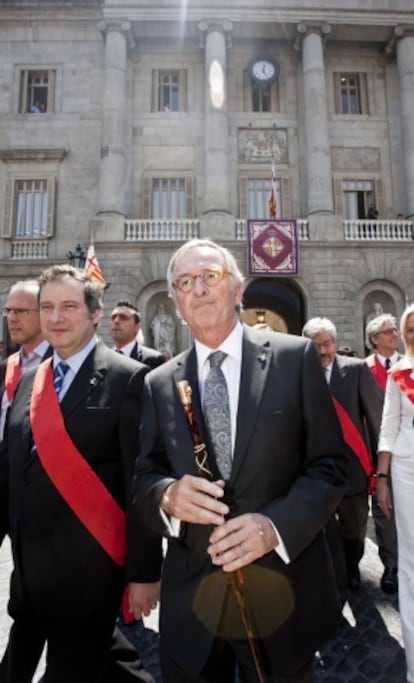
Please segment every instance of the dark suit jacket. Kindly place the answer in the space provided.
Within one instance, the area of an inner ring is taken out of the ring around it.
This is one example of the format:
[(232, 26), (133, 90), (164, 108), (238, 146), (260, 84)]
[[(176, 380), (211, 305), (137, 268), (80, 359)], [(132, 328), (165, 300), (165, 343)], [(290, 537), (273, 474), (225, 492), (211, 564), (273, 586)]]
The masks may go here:
[[(336, 398), (346, 411), (367, 445), (371, 458), (373, 458), (376, 450), (382, 412), (382, 401), (381, 390), (374, 379), (365, 360), (337, 355), (333, 364), (330, 385), (331, 394)], [(367, 476), (362, 467), (358, 458), (352, 450), (347, 446), (349, 458), (348, 494), (352, 495), (367, 490)]]
[[(35, 369), (24, 374), (17, 388), (9, 413), (5, 439), (0, 450), (0, 541), (8, 530), (11, 537), (15, 567), (14, 590), (23, 593), (37, 610), (47, 613), (86, 614), (90, 611), (108, 605), (109, 610), (117, 611), (124, 582), (124, 571), (115, 564), (86, 529), (61, 497), (44, 470), (36, 454), (31, 452), (31, 433), (29, 419), (29, 405), (35, 373)], [(138, 424), (142, 405), (142, 389), (147, 367), (121, 357), (99, 342), (83, 363), (61, 403), (66, 428), (75, 445), (120, 505), (124, 508), (139, 440)], [(50, 440), (54, 442), (53, 422), (50, 426)], [(59, 443), (55, 443), (56, 457), (59, 458)]]
[(152, 369), (166, 362), (165, 356), (161, 353), (149, 347), (140, 344), (139, 345), (137, 341), (130, 354), (130, 357), (143, 363)]
[[(247, 592), (251, 595), (255, 619), (268, 653), (279, 671), (295, 670), (333, 633), (340, 611), (322, 527), (335, 509), (344, 491), (347, 465), (340, 429), (316, 351), (312, 343), (298, 337), (253, 330), (245, 326), (234, 460), (227, 493), (232, 515), (259, 511), (272, 520), (284, 540), (291, 562), (285, 565), (274, 550), (244, 570)], [(238, 612), (231, 594), (224, 608), (229, 586), (224, 572), (213, 567), (206, 552), (211, 526), (186, 524), (181, 539), (171, 539), (163, 568), (160, 625), (163, 648), (188, 671), (200, 671), (207, 657), (215, 634), (241, 636)], [(195, 352), (192, 348), (147, 375), (143, 419), (142, 446), (133, 485), (136, 507), (155, 533), (167, 533), (159, 513), (159, 500), (167, 484), (187, 473), (197, 475), (190, 433), (176, 389), (176, 382), (187, 378), (192, 388), (196, 417), (210, 454), (212, 449), (206, 433), (200, 405)], [(155, 580), (159, 568), (148, 552), (144, 558), (141, 553), (142, 580)], [(215, 477), (220, 477), (211, 457)]]

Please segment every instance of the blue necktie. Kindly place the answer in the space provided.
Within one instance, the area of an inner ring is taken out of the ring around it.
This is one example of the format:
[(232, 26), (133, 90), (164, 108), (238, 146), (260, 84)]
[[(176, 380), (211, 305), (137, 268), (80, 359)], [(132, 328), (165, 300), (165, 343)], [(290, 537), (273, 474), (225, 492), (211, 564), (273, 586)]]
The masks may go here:
[(56, 393), (59, 399), (60, 391), (61, 391), (64, 378), (69, 369), (69, 365), (63, 361), (60, 361), (54, 369), (54, 385)]
[(220, 366), (227, 355), (221, 351), (216, 351), (209, 355), (210, 369), (206, 378), (204, 390), (204, 414), (213, 445), (217, 464), (220, 472), (224, 480), (228, 480), (230, 476), (232, 464), (232, 450), (230, 410), (227, 385), (225, 377)]

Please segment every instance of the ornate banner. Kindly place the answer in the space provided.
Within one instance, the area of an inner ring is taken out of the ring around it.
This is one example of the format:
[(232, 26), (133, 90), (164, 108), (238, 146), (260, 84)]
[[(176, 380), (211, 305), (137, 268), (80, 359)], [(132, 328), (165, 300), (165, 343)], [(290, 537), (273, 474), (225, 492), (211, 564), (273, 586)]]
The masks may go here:
[(247, 229), (248, 249), (248, 263), (249, 275), (263, 275), (267, 276), (298, 275), (298, 253), (296, 220), (249, 220)]

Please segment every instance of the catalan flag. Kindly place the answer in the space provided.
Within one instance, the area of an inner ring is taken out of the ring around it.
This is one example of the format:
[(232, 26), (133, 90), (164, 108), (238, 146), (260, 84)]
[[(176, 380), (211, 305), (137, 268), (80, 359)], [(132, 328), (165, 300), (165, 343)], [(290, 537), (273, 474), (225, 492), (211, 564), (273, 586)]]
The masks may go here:
[(106, 287), (106, 283), (104, 278), (95, 253), (94, 245), (90, 244), (88, 248), (85, 266), (84, 270), (87, 275), (100, 283), (102, 287)]
[(277, 212), (276, 197), (276, 185), (275, 170), (275, 166), (272, 162), (271, 179), (271, 188), (269, 202), (269, 215), (270, 219), (275, 220)]

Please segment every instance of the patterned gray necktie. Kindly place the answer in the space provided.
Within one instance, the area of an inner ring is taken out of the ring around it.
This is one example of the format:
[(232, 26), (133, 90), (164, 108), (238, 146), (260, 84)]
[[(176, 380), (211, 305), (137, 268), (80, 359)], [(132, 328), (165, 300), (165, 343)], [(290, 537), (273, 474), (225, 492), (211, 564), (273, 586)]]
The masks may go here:
[(232, 451), (230, 411), (226, 379), (220, 366), (226, 356), (225, 352), (219, 351), (209, 354), (210, 369), (207, 376), (204, 389), (204, 414), (214, 449), (217, 464), (220, 472), (225, 481), (229, 479), (232, 465)]

